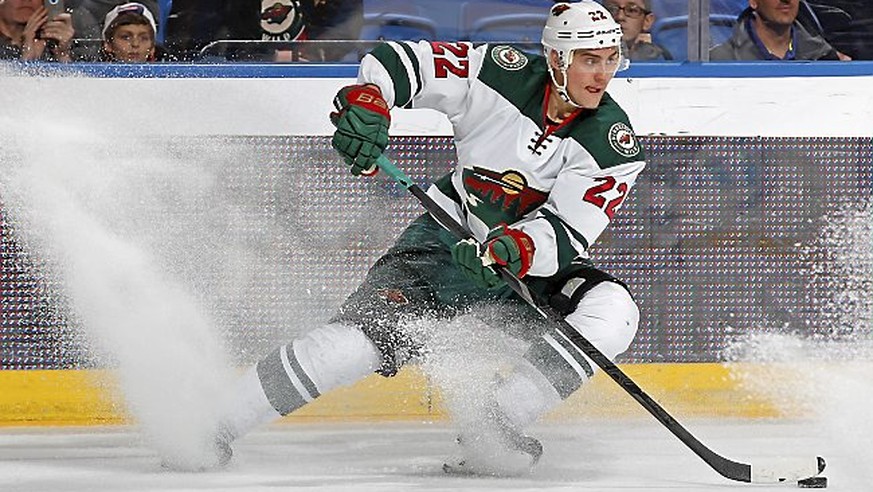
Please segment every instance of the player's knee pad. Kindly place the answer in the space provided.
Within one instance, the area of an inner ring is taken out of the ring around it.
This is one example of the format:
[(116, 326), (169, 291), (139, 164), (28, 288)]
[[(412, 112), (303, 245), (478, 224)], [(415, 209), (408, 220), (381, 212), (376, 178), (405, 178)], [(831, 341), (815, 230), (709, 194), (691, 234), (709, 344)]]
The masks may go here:
[(564, 319), (608, 358), (612, 360), (627, 349), (635, 337), (638, 327), (640, 314), (638, 306), (627, 289), (621, 284), (615, 282), (607, 281), (598, 284), (592, 288), (581, 298), (574, 311), (568, 314)]
[[(639, 309), (627, 289), (621, 284), (613, 281), (605, 280), (597, 283), (589, 288), (577, 301), (575, 307), (565, 318), (567, 322), (611, 360), (627, 348), (635, 335), (639, 320)], [(596, 366), (571, 339), (553, 326), (532, 344), (524, 356), (541, 374), (546, 377), (562, 399), (565, 399), (595, 374)]]
[(315, 330), (290, 344), (280, 347), (259, 362), (256, 369), (264, 392), (272, 406), (282, 415), (292, 412), (325, 392), (340, 386), (350, 384), (372, 372), (380, 365), (381, 357), (371, 341), (357, 328), (338, 324), (331, 324)]

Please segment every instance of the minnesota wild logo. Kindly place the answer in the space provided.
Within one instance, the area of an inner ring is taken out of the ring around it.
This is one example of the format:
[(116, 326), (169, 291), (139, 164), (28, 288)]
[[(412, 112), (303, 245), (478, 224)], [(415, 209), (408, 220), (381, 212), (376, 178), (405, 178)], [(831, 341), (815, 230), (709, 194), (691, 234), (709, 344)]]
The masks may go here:
[(477, 167), (463, 169), (463, 180), (464, 186), (470, 198), (469, 202), (471, 210), (490, 227), (503, 222), (511, 223), (534, 210), (545, 202), (548, 196), (547, 192), (529, 186), (524, 175), (517, 170), (508, 170), (504, 172), (499, 172)]
[(608, 137), (610, 145), (614, 150), (623, 156), (628, 157), (632, 157), (640, 152), (640, 147), (637, 139), (630, 127), (620, 121), (611, 126), (608, 133)]
[(493, 47), (492, 53), (492, 58), (498, 65), (507, 70), (511, 70), (513, 71), (522, 69), (527, 65), (528, 59), (525, 54), (513, 47), (504, 45)]
[(563, 4), (557, 4), (551, 8), (551, 15), (555, 16), (559, 16), (563, 13), (571, 8), (570, 6), (562, 3)]
[(303, 15), (300, 4), (300, 0), (261, 0), (260, 24), (262, 32), (261, 35), (263, 40), (281, 40), (288, 41), (296, 39), (301, 35), (304, 29)]

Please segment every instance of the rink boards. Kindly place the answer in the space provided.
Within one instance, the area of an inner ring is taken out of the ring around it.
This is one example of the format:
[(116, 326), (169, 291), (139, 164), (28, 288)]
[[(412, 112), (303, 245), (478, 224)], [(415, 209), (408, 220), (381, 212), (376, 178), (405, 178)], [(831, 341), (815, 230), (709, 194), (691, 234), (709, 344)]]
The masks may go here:
[[(107, 370), (75, 370), (61, 371), (30, 370), (26, 371), (0, 371), (0, 426), (18, 426), (97, 425), (129, 423), (131, 419), (124, 409), (113, 373)], [(622, 369), (652, 396), (676, 416), (756, 418), (799, 416), (795, 410), (780, 408), (766, 397), (743, 389), (726, 364), (641, 364), (623, 365)], [(405, 420), (438, 421), (447, 417), (439, 389), (433, 386), (417, 367), (403, 369), (394, 379), (373, 375), (348, 388), (339, 388), (284, 419), (290, 422), (313, 422), (335, 420)], [(600, 372), (591, 383), (580, 390), (549, 415), (546, 419), (622, 418), (646, 416), (645, 411), (606, 376)]]

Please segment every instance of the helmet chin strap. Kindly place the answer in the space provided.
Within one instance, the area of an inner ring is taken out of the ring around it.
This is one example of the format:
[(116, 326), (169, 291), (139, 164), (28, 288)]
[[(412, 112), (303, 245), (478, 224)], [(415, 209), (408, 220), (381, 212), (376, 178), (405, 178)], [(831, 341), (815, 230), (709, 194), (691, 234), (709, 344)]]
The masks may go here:
[(566, 69), (560, 69), (563, 76), (563, 84), (558, 84), (553, 71), (550, 69), (550, 75), (559, 95), (563, 101), (577, 108), (582, 108), (583, 106), (573, 101), (568, 92), (566, 87), (567, 83), (567, 76)]
[[(558, 58), (561, 75), (562, 75), (563, 83), (559, 84), (556, 79), (555, 72), (549, 59), (548, 67), (551, 79), (557, 90), (559, 97), (565, 102), (577, 108), (582, 108), (583, 106), (573, 101), (568, 92), (567, 89), (568, 78), (567, 71), (569, 64), (559, 53)], [(572, 50), (569, 55), (572, 59)]]

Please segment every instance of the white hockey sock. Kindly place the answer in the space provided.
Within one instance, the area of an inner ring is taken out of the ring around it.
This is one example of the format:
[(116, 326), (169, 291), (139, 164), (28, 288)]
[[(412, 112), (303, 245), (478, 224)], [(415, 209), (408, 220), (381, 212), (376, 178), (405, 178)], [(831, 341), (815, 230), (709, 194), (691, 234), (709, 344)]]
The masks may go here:
[(292, 412), (326, 392), (340, 386), (351, 384), (376, 370), (381, 362), (381, 355), (372, 343), (358, 328), (334, 324), (314, 330), (291, 344), (279, 347), (247, 371), (238, 383), (223, 413), (222, 424), (226, 433), (235, 440), (255, 427)]
[(539, 417), (559, 404), (562, 400), (547, 378), (542, 375), (527, 360), (522, 360), (514, 369), (508, 377), (501, 382), (495, 392), (495, 399), (499, 407), (511, 423), (522, 429), (536, 421)]
[(222, 414), (222, 431), (233, 440), (244, 435), (254, 428), (264, 423), (274, 420), (280, 416), (279, 412), (273, 407), (267, 399), (258, 376), (256, 367), (251, 367), (245, 371), (242, 377), (238, 380), (225, 405)]
[(381, 354), (372, 342), (359, 328), (338, 324), (330, 324), (311, 332), (293, 343), (295, 357), (299, 362), (300, 366), (321, 394), (341, 386), (349, 385), (374, 372), (381, 364)]

